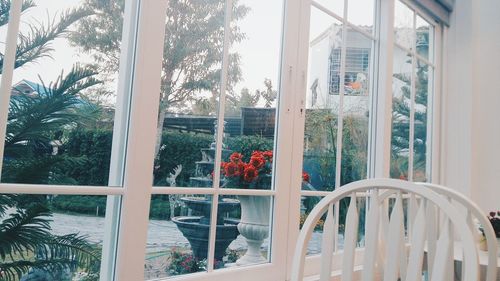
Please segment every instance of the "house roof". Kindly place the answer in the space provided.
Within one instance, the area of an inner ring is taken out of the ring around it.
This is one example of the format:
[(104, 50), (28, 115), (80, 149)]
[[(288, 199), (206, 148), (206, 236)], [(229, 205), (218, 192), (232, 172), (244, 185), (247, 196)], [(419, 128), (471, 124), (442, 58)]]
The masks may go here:
[(45, 87), (44, 86), (34, 82), (24, 79), (14, 85), (12, 90), (13, 94), (25, 94), (29, 95), (38, 94), (44, 94), (47, 92)]

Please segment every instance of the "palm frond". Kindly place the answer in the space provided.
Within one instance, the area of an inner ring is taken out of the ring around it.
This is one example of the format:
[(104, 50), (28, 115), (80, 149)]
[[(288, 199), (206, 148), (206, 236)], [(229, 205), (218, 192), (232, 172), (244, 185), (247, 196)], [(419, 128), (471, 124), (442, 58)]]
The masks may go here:
[(66, 76), (63, 72), (54, 82), (50, 82), (47, 86), (41, 79), (41, 86), (37, 89), (38, 95), (25, 95), (23, 94), (13, 95), (10, 102), (5, 147), (5, 155), (15, 154), (20, 151), (26, 151), (26, 147), (39, 148), (43, 148), (48, 146), (48, 142), (53, 139), (53, 133), (59, 131), (65, 127), (77, 124), (80, 121), (85, 121), (78, 113), (76, 109), (85, 103), (79, 96), (79, 92), (102, 82), (93, 77), (97, 74), (93, 69), (77, 65), (76, 64)]
[[(46, 26), (41, 24), (31, 24), (27, 29), (27, 33), (20, 33), (16, 54), (15, 68), (21, 67), (27, 63), (35, 62), (41, 58), (46, 57), (50, 57), (50, 54), (53, 50), (51, 43), (53, 40), (67, 33), (70, 26), (77, 21), (94, 13), (85, 7), (80, 7), (64, 11), (57, 20), (54, 18), (48, 20), (48, 24)], [(0, 74), (3, 64), (3, 56), (0, 59)]]
[(28, 252), (33, 252), (38, 248), (40, 244), (43, 244), (50, 235), (50, 219), (51, 213), (47, 208), (41, 205), (36, 205), (26, 210), (18, 209), (18, 211), (9, 215), (10, 216), (0, 223), (0, 257), (4, 262), (8, 256), (11, 260), (15, 260), (13, 255), (18, 255), (24, 258)]
[[(12, 0), (0, 0), (0, 26), (6, 25), (8, 23), (9, 19), (9, 14)], [(22, 11), (24, 11), (35, 6), (34, 2), (31, 0), (24, 0), (22, 4)]]

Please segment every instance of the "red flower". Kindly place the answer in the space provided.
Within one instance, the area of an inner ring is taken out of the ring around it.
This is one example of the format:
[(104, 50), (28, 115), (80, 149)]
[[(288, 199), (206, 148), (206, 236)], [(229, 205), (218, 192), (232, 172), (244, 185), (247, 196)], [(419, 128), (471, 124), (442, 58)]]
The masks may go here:
[(257, 150), (256, 150), (254, 151), (253, 151), (251, 155), (252, 157), (255, 156), (263, 156), (263, 153), (261, 151)]
[(243, 175), (244, 173), (245, 168), (247, 164), (241, 161), (238, 163), (238, 167), (240, 175)]
[(231, 154), (230, 158), (231, 162), (238, 163), (242, 160), (243, 156), (241, 153), (239, 153), (235, 152)]
[(492, 216), (492, 218), (496, 216), (496, 213), (493, 211), (492, 210), (489, 214), (491, 218)]
[(256, 169), (258, 169), (262, 168), (265, 164), (265, 158), (261, 155), (263, 154), (254, 154), (250, 159), (249, 164), (253, 165)]
[(262, 153), (265, 158), (270, 161), (272, 160), (273, 156), (273, 151), (271, 150), (267, 151), (266, 151)]
[(227, 177), (231, 177), (238, 176), (240, 175), (240, 171), (238, 165), (235, 163), (231, 162), (224, 164), (224, 175)]
[(302, 175), (302, 180), (306, 182), (310, 182), (310, 176), (307, 172), (303, 172)]
[(244, 174), (244, 181), (245, 181), (249, 183), (255, 180), (258, 176), (258, 172), (256, 168), (252, 165), (248, 165), (245, 167)]

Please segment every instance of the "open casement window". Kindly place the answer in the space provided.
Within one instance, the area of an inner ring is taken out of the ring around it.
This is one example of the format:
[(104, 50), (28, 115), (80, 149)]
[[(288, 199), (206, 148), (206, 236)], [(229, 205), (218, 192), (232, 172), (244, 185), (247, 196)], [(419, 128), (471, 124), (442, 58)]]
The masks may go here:
[[(434, 115), (438, 80), (439, 26), (410, 4), (397, 1), (211, 0), (196, 1), (96, 0), (11, 1), (0, 7), (0, 36), (2, 43), (0, 107), (0, 223), (9, 239), (25, 247), (0, 257), (0, 279), (17, 280), (26, 275), (54, 274), (60, 278), (84, 278), (106, 281), (169, 280), (286, 280), (300, 224), (317, 202), (333, 190), (352, 181), (390, 174), (374, 172), (389, 162), (389, 155), (376, 156), (380, 143), (391, 144), (391, 175), (416, 180), (430, 179), (432, 163), (430, 144), (434, 144)], [(311, 241), (308, 274), (317, 274), (318, 236)], [(27, 226), (31, 238), (24, 241), (13, 226)], [(392, 137), (381, 134), (380, 124), (394, 127)], [(388, 99), (393, 102), (394, 113), (378, 106)], [(17, 277), (15, 262), (28, 262)], [(60, 256), (43, 251), (52, 247), (62, 249)], [(335, 241), (335, 250), (342, 250), (343, 240)], [(336, 226), (342, 227), (344, 216), (336, 218)], [(358, 206), (364, 206), (367, 200), (359, 196)], [(363, 228), (357, 246), (363, 248)], [(394, 53), (380, 46), (389, 43)], [(383, 123), (390, 114), (393, 124)], [(322, 231), (322, 225), (318, 225), (316, 235)]]
[[(306, 179), (295, 183), (301, 186), (301, 191), (292, 195), (298, 203), (290, 207), (300, 209), (300, 214), (295, 217), (297, 224), (289, 226), (292, 239), (288, 247), (292, 247), (298, 223), (299, 229), (311, 210), (323, 197), (346, 183), (366, 178), (391, 176), (417, 181), (430, 181), (436, 152), (436, 121), (433, 112), (439, 99), (435, 95), (439, 88), (438, 69), (441, 25), (432, 20), (416, 6), (406, 1), (317, 1), (304, 4), (302, 20), (311, 23), (302, 34), (304, 57), (304, 64), (307, 69), (304, 104), (305, 104), (304, 127), (296, 130), (296, 135), (303, 135), (302, 169)], [(322, 233), (325, 222), (323, 218), (318, 224), (309, 243), (305, 269), (305, 275), (318, 275)], [(335, 239), (333, 251), (340, 253), (335, 264), (341, 264), (343, 244), (343, 225), (345, 224), (348, 202), (340, 202), (335, 207), (334, 226), (340, 235)], [(358, 209), (360, 224), (356, 246), (359, 250), (356, 255), (363, 255), (365, 235), (364, 228), (365, 207), (368, 202), (367, 197), (358, 197)], [(391, 135), (384, 134), (383, 126), (392, 126)], [(392, 110), (387, 109), (387, 99), (392, 100)], [(392, 124), (383, 123), (383, 119), (392, 120)], [(388, 151), (383, 147), (392, 147)], [(390, 167), (390, 171), (383, 168)]]

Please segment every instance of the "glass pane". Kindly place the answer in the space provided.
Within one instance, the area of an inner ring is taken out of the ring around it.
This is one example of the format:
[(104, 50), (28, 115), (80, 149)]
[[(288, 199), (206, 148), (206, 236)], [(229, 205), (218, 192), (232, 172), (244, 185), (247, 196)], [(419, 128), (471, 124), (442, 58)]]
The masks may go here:
[(375, 0), (348, 0), (348, 15), (347, 20), (351, 23), (360, 27), (361, 27), (370, 33), (374, 33), (374, 26)]
[(416, 21), (416, 53), (429, 60), (432, 60), (433, 56), (432, 52), (434, 47), (434, 27), (429, 23), (417, 14)]
[[(41, 184), (108, 185), (109, 169), (116, 97), (123, 11), (124, 7), (123, 1), (73, 0), (54, 0), (52, 1), (25, 1), (24, 11), (21, 17), (20, 31), (7, 126), (2, 182)], [(89, 11), (95, 12), (91, 18)]]
[(206, 269), (208, 250), (208, 243), (210, 227), (210, 218), (212, 202), (212, 197), (204, 195), (177, 195), (153, 195), (151, 201), (145, 264), (145, 280), (152, 280), (158, 278), (181, 275), (207, 270)]
[[(245, 36), (229, 48), (230, 58), (230, 64), (228, 86), (226, 93), (224, 140), (222, 158), (223, 166), (220, 186), (228, 188), (263, 189), (271, 189), (273, 148), (276, 124), (276, 112), (279, 96), (279, 84), (282, 24), (283, 1), (244, 0), (237, 3), (245, 7), (249, 13), (238, 22), (240, 36)], [(262, 21), (263, 17), (269, 20)]]
[[(262, 196), (239, 196), (232, 198), (221, 196), (219, 206), (217, 233), (215, 251), (215, 268), (218, 269), (228, 267), (253, 265), (270, 262), (271, 221), (272, 203), (272, 197)], [(237, 201), (238, 207), (232, 205)]]
[(336, 150), (339, 105), (340, 75), (340, 53), (342, 41), (342, 24), (335, 19), (312, 7), (311, 12), (310, 43), (308, 73), (308, 83), (306, 101), (306, 110), (304, 144), (303, 169), (309, 176), (309, 181), (302, 184), (302, 189), (313, 190), (333, 190), (335, 186)]
[[(335, 13), (336, 15), (340, 17), (344, 17), (344, 0), (316, 0), (315, 2), (319, 3), (319, 4), (327, 9), (331, 12)], [(311, 19), (312, 21), (312, 16)]]
[(348, 30), (347, 39), (345, 75), (344, 83), (345, 91), (343, 106), (343, 131), (342, 154), (341, 177), (341, 186), (354, 181), (366, 178), (367, 174), (368, 152), (368, 130), (370, 101), (372, 49), (373, 41), (360, 33), (353, 30)]
[[(322, 239), (321, 241), (323, 231), (323, 227), (326, 216), (323, 216), (317, 223), (311, 236), (311, 238), (308, 243), (307, 252), (307, 256), (312, 256), (321, 253), (321, 247)], [(302, 229), (303, 225), (311, 211), (316, 205), (323, 197), (315, 196), (302, 196), (301, 201), (300, 220), (299, 229)]]
[[(168, 5), (166, 23), (166, 33), (164, 39), (163, 64), (161, 75), (160, 110), (157, 128), (158, 128), (154, 178), (154, 186), (201, 187), (212, 187), (211, 173), (214, 169), (215, 143), (214, 137), (220, 85), (224, 34), (225, 8), (225, 0), (215, 1), (169, 1)], [(240, 20), (247, 14), (246, 8), (240, 4), (234, 10), (232, 24), (237, 26)], [(241, 40), (242, 36), (235, 36), (231, 44)]]
[[(80, 278), (89, 278), (85, 280), (99, 280), (99, 274), (103, 242), (106, 228), (104, 216), (106, 211), (106, 196), (26, 195), (0, 194), (0, 241), (2, 241), (2, 254), (0, 258), (0, 266), (2, 270), (2, 276), (8, 280), (84, 280)], [(45, 263), (46, 268), (34, 268), (35, 264)]]
[(413, 49), (414, 35), (414, 12), (407, 6), (400, 1), (396, 1), (395, 6), (394, 33), (395, 31), (394, 38), (395, 42), (408, 49)]
[(409, 179), (408, 178), (409, 137), (410, 107), (411, 102), (410, 100), (411, 86), (412, 60), (411, 56), (402, 50), (396, 47), (394, 48), (393, 71), (393, 103), (392, 126), (391, 149), (391, 178)]
[(430, 145), (428, 137), (427, 139), (428, 131), (429, 118), (428, 109), (429, 101), (432, 97), (433, 91), (432, 85), (433, 75), (433, 70), (430, 66), (419, 60), (417, 62), (415, 82), (415, 88), (416, 92), (415, 101), (415, 123), (414, 146), (414, 166), (413, 177), (414, 181), (426, 181), (430, 180), (428, 176), (430, 172), (428, 157), (430, 156), (427, 152)]

